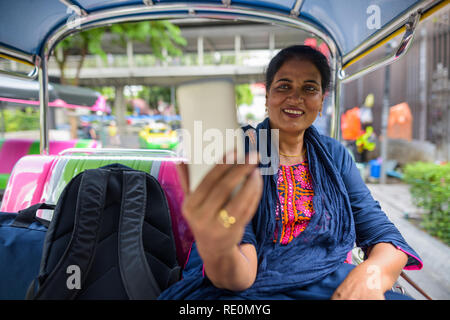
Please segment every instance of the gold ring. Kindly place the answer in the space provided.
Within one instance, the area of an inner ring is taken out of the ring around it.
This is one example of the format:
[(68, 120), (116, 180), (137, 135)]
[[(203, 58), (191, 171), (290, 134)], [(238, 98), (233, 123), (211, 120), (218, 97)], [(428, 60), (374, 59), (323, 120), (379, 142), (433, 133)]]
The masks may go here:
[(219, 213), (219, 216), (223, 225), (225, 228), (229, 228), (230, 226), (236, 222), (236, 221), (235, 217), (229, 215), (226, 209), (222, 209)]

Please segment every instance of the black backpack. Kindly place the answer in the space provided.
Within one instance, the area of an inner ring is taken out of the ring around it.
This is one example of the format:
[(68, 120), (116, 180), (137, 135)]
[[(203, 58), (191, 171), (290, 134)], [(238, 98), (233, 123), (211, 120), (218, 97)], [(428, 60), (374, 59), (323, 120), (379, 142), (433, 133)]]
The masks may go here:
[(180, 278), (180, 269), (178, 265), (169, 209), (164, 193), (158, 181), (150, 174), (132, 169), (119, 164), (113, 164), (101, 168), (86, 170), (73, 178), (65, 188), (58, 201), (45, 239), (39, 275), (30, 286), (27, 295), (27, 299), (156, 299), (161, 292)]

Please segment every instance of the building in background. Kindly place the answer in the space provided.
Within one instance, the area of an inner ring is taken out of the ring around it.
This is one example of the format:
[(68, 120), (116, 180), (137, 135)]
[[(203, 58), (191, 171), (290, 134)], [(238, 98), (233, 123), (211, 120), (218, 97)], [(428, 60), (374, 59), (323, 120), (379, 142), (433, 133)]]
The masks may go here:
[[(449, 21), (450, 7), (432, 18), (421, 23), (417, 28), (415, 38), (406, 56), (390, 66), (391, 70), (390, 107), (406, 102), (410, 109), (412, 118), (412, 141), (416, 146), (422, 144), (424, 152), (433, 153), (433, 160), (450, 161), (450, 96), (449, 73), (450, 47), (450, 25)], [(341, 104), (341, 112), (362, 105), (368, 93), (374, 93), (373, 122), (375, 133), (379, 136), (381, 129), (381, 119), (385, 70), (382, 68), (356, 80), (343, 85)], [(384, 49), (376, 51), (370, 58), (376, 60), (384, 55)], [(361, 61), (356, 63), (353, 67), (357, 68), (368, 62)], [(427, 148), (432, 144), (432, 148)]]

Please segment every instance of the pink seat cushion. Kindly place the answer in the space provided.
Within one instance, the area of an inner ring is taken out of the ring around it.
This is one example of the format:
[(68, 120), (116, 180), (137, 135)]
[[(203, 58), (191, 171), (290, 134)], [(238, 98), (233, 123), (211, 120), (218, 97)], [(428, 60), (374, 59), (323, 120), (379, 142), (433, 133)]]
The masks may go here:
[(17, 163), (12, 172), (2, 200), (0, 211), (5, 212), (17, 212), (34, 204), (39, 203), (43, 193), (43, 191), (50, 177), (49, 173), (54, 161), (54, 156), (29, 155), (21, 158)]
[(172, 228), (174, 235), (177, 252), (177, 258), (180, 265), (183, 266), (186, 260), (193, 241), (193, 236), (187, 223), (182, 214), (182, 206), (184, 195), (179, 178), (175, 163), (173, 162), (163, 161), (161, 165), (158, 179), (166, 195), (168, 202), (172, 223)]
[(66, 141), (50, 141), (49, 146), (49, 153), (54, 155), (58, 154), (65, 149), (74, 148), (76, 145), (77, 140), (70, 140)]
[[(29, 155), (20, 159), (12, 172), (9, 185), (5, 192), (0, 210), (6, 212), (15, 212), (40, 202), (46, 202), (44, 191), (52, 189), (49, 185), (52, 176), (59, 173), (54, 171), (61, 157), (53, 155), (47, 156), (33, 155)], [(172, 226), (177, 252), (177, 259), (180, 265), (183, 266), (193, 241), (193, 237), (187, 223), (183, 217), (181, 210), (184, 196), (178, 175), (175, 163), (170, 161), (161, 161), (158, 179), (165, 193), (167, 200), (171, 216)]]

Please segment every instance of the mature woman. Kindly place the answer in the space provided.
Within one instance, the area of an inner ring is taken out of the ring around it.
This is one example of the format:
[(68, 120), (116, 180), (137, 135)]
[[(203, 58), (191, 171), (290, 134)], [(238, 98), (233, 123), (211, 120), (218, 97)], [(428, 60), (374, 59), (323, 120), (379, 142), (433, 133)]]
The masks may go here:
[[(282, 50), (271, 60), (266, 73), (266, 102), (268, 117), (254, 129), (249, 127), (244, 129), (258, 139), (260, 130), (269, 130), (269, 139), (257, 142), (257, 148), (265, 142), (272, 161), (269, 166), (276, 164), (278, 171), (273, 174), (260, 175), (265, 166), (252, 164), (236, 165), (222, 164), (217, 166), (206, 176), (197, 189), (186, 197), (183, 207), (183, 213), (192, 230), (195, 240), (183, 272), (183, 279), (162, 293), (159, 299), (400, 299), (406, 297), (389, 291), (403, 269), (420, 269), (422, 264), (417, 255), (408, 245), (371, 195), (361, 178), (353, 160), (344, 147), (334, 139), (319, 134), (312, 124), (317, 116), (321, 116), (323, 99), (330, 80), (330, 69), (326, 58), (319, 52), (307, 46), (293, 46)], [(356, 267), (345, 262), (348, 253), (356, 243), (366, 252), (366, 260)], [(270, 129), (279, 129), (279, 152), (272, 152)], [(232, 192), (239, 183), (243, 183), (239, 193)]]

